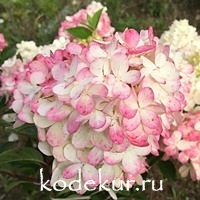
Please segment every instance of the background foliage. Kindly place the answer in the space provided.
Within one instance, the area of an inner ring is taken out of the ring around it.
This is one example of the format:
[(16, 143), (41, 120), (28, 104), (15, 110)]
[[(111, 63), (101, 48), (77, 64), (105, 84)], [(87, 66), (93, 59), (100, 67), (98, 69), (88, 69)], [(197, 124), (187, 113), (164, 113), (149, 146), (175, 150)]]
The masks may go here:
[[(61, 192), (56, 194), (52, 192), (39, 192), (39, 169), (43, 166), (45, 173), (45, 178), (49, 179), (51, 169), (48, 167), (52, 161), (51, 157), (44, 157), (41, 153), (37, 151), (37, 133), (34, 126), (26, 125), (14, 130), (11, 123), (0, 120), (0, 199), (12, 200), (17, 196), (19, 200), (50, 199), (50, 197), (54, 198), (69, 197), (79, 199), (69, 191)], [(0, 0), (0, 33), (3, 33), (9, 45), (0, 56), (0, 65), (6, 59), (12, 56), (16, 50), (16, 44), (24, 40), (34, 40), (38, 46), (50, 43), (57, 35), (58, 28), (66, 15), (70, 15), (74, 13), (79, 9), (89, 4), (92, 0), (77, 0)], [(163, 31), (167, 29), (174, 19), (189, 19), (191, 25), (195, 26), (200, 31), (200, 0), (139, 0), (101, 0), (102, 3), (107, 6), (109, 14), (111, 18), (112, 24), (116, 29), (121, 31), (128, 27), (132, 27), (137, 30), (147, 29), (151, 24), (154, 28), (155, 33), (158, 37)], [(198, 183), (191, 183), (191, 179), (181, 179), (176, 176), (176, 172), (174, 166), (171, 162), (164, 162), (159, 160), (159, 158), (153, 159), (149, 156), (149, 163), (153, 166), (146, 177), (157, 180), (164, 179), (164, 191), (161, 193), (152, 193), (151, 188), (144, 192), (135, 192), (134, 187), (130, 193), (122, 192), (119, 195), (120, 199), (171, 199), (192, 200), (198, 199), (200, 186)], [(100, 193), (86, 193), (86, 197), (94, 200), (103, 199), (109, 199), (108, 194), (104, 192)], [(3, 114), (11, 112), (5, 102), (5, 98), (0, 97), (0, 118)], [(11, 133), (15, 133), (19, 135), (19, 140), (16, 142), (8, 142), (7, 138)]]

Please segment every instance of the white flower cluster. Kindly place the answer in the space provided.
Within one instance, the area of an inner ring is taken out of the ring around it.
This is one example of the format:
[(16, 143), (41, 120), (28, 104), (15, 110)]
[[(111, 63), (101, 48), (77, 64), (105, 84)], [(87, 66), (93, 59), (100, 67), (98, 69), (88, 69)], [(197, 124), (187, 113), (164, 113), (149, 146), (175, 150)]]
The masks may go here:
[(182, 20), (175, 20), (170, 27), (169, 30), (164, 32), (161, 37), (161, 41), (162, 43), (170, 45), (170, 48), (174, 50), (178, 50), (179, 51), (184, 52), (185, 56), (188, 57), (192, 56), (196, 51), (200, 51), (200, 35), (199, 37), (195, 27), (191, 26), (186, 18)]

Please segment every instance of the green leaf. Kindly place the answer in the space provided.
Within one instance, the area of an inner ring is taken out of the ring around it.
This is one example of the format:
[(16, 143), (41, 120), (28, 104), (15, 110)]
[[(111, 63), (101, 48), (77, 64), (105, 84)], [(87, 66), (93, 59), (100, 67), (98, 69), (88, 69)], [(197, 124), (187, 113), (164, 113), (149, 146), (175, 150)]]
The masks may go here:
[(176, 169), (174, 165), (170, 160), (164, 161), (160, 160), (158, 163), (158, 166), (160, 170), (166, 178), (170, 181), (174, 181), (176, 177)]
[(99, 10), (92, 16), (94, 17), (90, 17), (90, 20), (89, 18), (88, 22), (93, 29), (95, 30), (96, 29), (99, 22), (100, 17), (103, 10), (103, 8)]
[(40, 152), (32, 148), (26, 147), (22, 147), (24, 148), (19, 148), (7, 150), (0, 154), (0, 165), (7, 163), (13, 162), (16, 161), (31, 161), (35, 163), (44, 163), (43, 158)]
[(92, 35), (92, 31), (90, 31), (90, 30), (86, 28), (81, 26), (77, 26), (77, 27), (67, 29), (68, 32), (72, 35), (78, 38), (83, 39), (87, 39), (88, 37)]
[(10, 181), (10, 183), (6, 185), (5, 192), (8, 192), (17, 186), (21, 184), (27, 183), (26, 184), (29, 182), (21, 180), (17, 180), (13, 181), (13, 179), (11, 183)]
[(96, 29), (99, 22), (99, 20), (101, 16), (101, 14), (103, 10), (103, 8), (99, 10), (93, 15), (93, 16), (90, 20), (89, 22), (88, 20), (88, 22), (93, 29), (95, 30)]
[[(88, 13), (87, 15), (87, 21), (90, 26), (92, 25), (92, 18)], [(92, 28), (93, 28), (93, 27), (92, 26)]]

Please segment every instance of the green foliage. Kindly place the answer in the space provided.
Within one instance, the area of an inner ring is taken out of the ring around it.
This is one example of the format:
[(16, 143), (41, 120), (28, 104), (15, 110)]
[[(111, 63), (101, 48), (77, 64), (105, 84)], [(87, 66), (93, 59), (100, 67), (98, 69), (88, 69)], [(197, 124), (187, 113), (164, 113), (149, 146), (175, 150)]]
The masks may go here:
[(170, 181), (175, 181), (176, 177), (176, 169), (174, 165), (170, 160), (164, 161), (160, 160), (158, 163), (158, 166), (161, 171), (166, 178)]
[(88, 15), (87, 16), (88, 21), (89, 25), (93, 28), (94, 31), (96, 29), (99, 22), (100, 17), (103, 10), (104, 9), (101, 9), (97, 11), (92, 17)]
[(68, 32), (72, 35), (78, 38), (83, 39), (87, 39), (88, 37), (92, 35), (92, 31), (90, 31), (90, 30), (86, 28), (81, 26), (77, 26), (77, 27), (67, 29)]
[(42, 155), (39, 152), (32, 148), (28, 147), (25, 147), (21, 148), (16, 148), (5, 151), (0, 154), (0, 167), (3, 164), (11, 162), (14, 162), (19, 161), (17, 162), (26, 161), (30, 161), (36, 163), (44, 163)]

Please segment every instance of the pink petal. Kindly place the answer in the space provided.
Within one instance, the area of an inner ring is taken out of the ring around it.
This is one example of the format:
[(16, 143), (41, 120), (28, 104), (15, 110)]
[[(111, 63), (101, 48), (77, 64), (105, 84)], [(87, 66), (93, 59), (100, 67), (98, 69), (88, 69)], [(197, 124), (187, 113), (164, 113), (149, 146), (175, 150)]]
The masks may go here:
[(90, 48), (90, 52), (92, 56), (97, 58), (106, 57), (107, 55), (107, 54), (104, 50), (99, 47), (101, 46), (96, 45), (92, 45)]
[(136, 30), (132, 29), (126, 29), (123, 34), (124, 36), (124, 38), (126, 42), (131, 48), (135, 48), (137, 45), (140, 39), (140, 36)]
[(88, 92), (88, 95), (93, 96), (91, 95), (96, 95), (102, 97), (106, 97), (108, 94), (108, 90), (106, 86), (101, 84), (94, 84), (89, 88)]
[(124, 154), (123, 153), (119, 153), (107, 152), (108, 151), (104, 152), (104, 159), (105, 163), (107, 163), (109, 165), (115, 165), (119, 163), (119, 161), (120, 163), (122, 159)]
[(103, 76), (103, 69), (104, 59), (99, 59), (95, 60), (91, 63), (90, 68), (91, 73), (94, 74), (94, 75), (100, 77), (98, 76)]
[(140, 115), (138, 111), (134, 117), (129, 119), (125, 118), (123, 118), (123, 126), (125, 130), (132, 131), (136, 129), (139, 125), (141, 120), (140, 119)]
[(78, 44), (74, 42), (71, 42), (67, 44), (66, 47), (66, 51), (70, 53), (70, 54), (79, 55), (81, 53), (82, 49), (81, 45)]
[(38, 114), (42, 116), (46, 116), (47, 112), (54, 106), (59, 102), (54, 101), (52, 102), (51, 102), (47, 100), (44, 100), (44, 102), (42, 102), (39, 106), (37, 110)]
[(97, 129), (101, 128), (105, 125), (106, 121), (106, 119), (103, 113), (103, 112), (96, 110), (92, 113), (92, 114), (89, 121), (89, 124), (92, 128)]
[(52, 121), (56, 121), (55, 122), (64, 120), (71, 112), (72, 110), (72, 108), (66, 105), (61, 105), (63, 106), (58, 105), (53, 107), (47, 112), (47, 118)]
[(74, 133), (80, 128), (81, 122), (77, 122), (76, 119), (78, 115), (79, 114), (75, 111), (73, 111), (70, 115), (68, 119), (66, 124), (68, 133), (72, 134)]
[(60, 122), (56, 122), (58, 123), (54, 123), (48, 130), (46, 136), (48, 143), (52, 146), (60, 146), (64, 144), (65, 144), (65, 143), (67, 139), (68, 135), (65, 135), (63, 132), (63, 124)]
[(121, 53), (116, 53), (111, 59), (111, 68), (113, 72), (116, 77), (120, 77), (124, 75), (128, 70), (129, 66), (128, 61), (128, 59), (126, 55)]
[(82, 81), (87, 82), (89, 83), (93, 77), (93, 75), (90, 71), (88, 67), (84, 67), (86, 68), (81, 69), (78, 73), (76, 77), (76, 80), (79, 82), (84, 82)]
[(81, 96), (77, 103), (76, 108), (79, 114), (84, 115), (86, 115), (92, 112), (95, 106), (95, 102), (92, 97), (91, 97), (87, 95), (83, 95), (85, 96)]
[(138, 156), (137, 156), (133, 154), (131, 153), (133, 152), (126, 152), (126, 154), (123, 158), (122, 161), (122, 165), (125, 172), (135, 175), (140, 172), (141, 168), (141, 162)]
[(162, 99), (163, 104), (169, 109), (173, 112), (180, 111), (181, 109), (181, 102), (179, 101), (175, 98), (171, 96), (169, 96), (164, 99)]
[(53, 92), (58, 95), (65, 95), (69, 94), (70, 91), (67, 89), (68, 84), (66, 83), (61, 83), (53, 87)]
[(153, 49), (156, 47), (153, 45), (144, 45), (142, 46), (138, 46), (137, 48), (130, 51), (132, 54), (140, 54)]
[(66, 71), (66, 64), (65, 66), (62, 62), (61, 64), (57, 64), (53, 67), (51, 71), (52, 73), (53, 78), (58, 81), (62, 82), (64, 80)]
[(157, 127), (153, 128), (150, 128), (144, 125), (143, 128), (145, 133), (149, 135), (160, 135), (162, 133), (163, 129), (161, 123), (159, 123)]
[(27, 112), (22, 110), (18, 115), (18, 118), (23, 121), (27, 123), (33, 123), (33, 113), (30, 111)]
[(107, 181), (109, 183), (110, 183), (114, 180), (115, 176), (115, 172), (114, 167), (107, 164), (103, 164), (102, 168), (101, 169), (101, 174), (102, 180), (101, 178), (102, 182)]
[(45, 80), (45, 74), (44, 74), (41, 72), (33, 72), (30, 76), (30, 82), (34, 85), (40, 84), (44, 82)]
[(137, 106), (136, 109), (132, 109), (132, 107), (128, 107), (130, 106), (126, 104), (130, 102), (126, 102), (127, 99), (123, 101), (120, 101), (119, 108), (120, 114), (126, 118), (131, 119), (129, 118), (133, 118), (136, 114), (137, 112)]
[(145, 109), (141, 110), (140, 114), (142, 122), (144, 125), (150, 128), (155, 128), (159, 126), (160, 126), (161, 122), (161, 120), (156, 113), (153, 112)]
[(17, 113), (18, 113), (22, 110), (23, 106), (23, 100), (16, 100), (14, 101), (13, 101), (12, 105), (12, 109)]
[(152, 89), (148, 87), (144, 87), (146, 88), (142, 88), (138, 95), (138, 101), (141, 108), (145, 107), (151, 104), (154, 100), (154, 94)]
[(110, 137), (113, 142), (117, 144), (121, 144), (123, 142), (124, 138), (124, 132), (120, 126), (119, 126), (117, 122), (112, 122), (112, 123), (109, 128), (108, 132)]
[(73, 164), (64, 169), (63, 174), (62, 173), (63, 178), (68, 179), (70, 179), (76, 176), (77, 176), (78, 173), (82, 166), (83, 165), (79, 163), (77, 164)]
[(35, 92), (35, 89), (29, 82), (25, 81), (20, 81), (18, 85), (18, 90), (23, 94), (30, 94)]
[(94, 166), (95, 166), (101, 163), (103, 160), (104, 154), (103, 156), (103, 151), (95, 147), (89, 152), (88, 157), (88, 163)]
[(46, 141), (46, 133), (45, 129), (44, 129), (37, 127), (37, 135), (40, 142), (42, 142)]
[(126, 83), (133, 84), (133, 85), (137, 84), (138, 80), (139, 80), (141, 75), (140, 71), (134, 70), (130, 70), (132, 71), (129, 71), (122, 75), (122, 76), (121, 80)]
[(76, 99), (80, 97), (80, 96), (84, 90), (84, 86), (82, 85), (75, 85), (70, 92), (70, 96), (72, 99)]
[(114, 95), (120, 99), (127, 99), (130, 95), (130, 91), (131, 91), (130, 87), (126, 84), (122, 82), (116, 82), (114, 86), (112, 92), (113, 92), (113, 96)]

